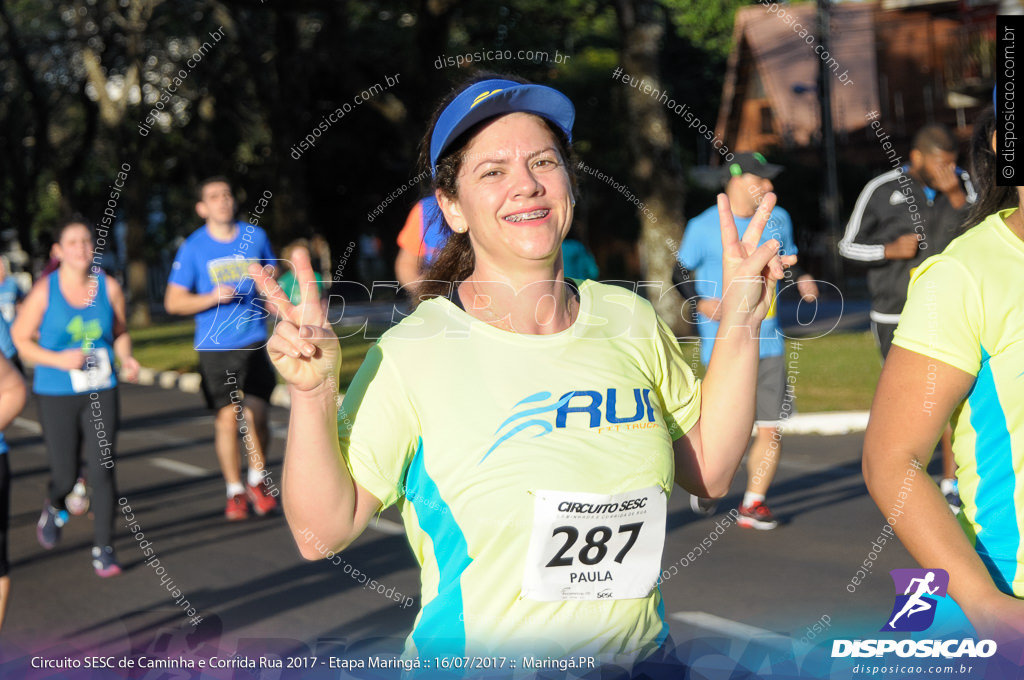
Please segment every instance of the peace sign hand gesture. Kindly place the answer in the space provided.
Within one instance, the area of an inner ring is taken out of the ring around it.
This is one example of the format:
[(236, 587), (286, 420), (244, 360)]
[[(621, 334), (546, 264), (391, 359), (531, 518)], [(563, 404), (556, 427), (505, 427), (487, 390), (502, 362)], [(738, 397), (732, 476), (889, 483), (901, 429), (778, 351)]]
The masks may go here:
[(722, 313), (723, 323), (729, 317), (734, 325), (758, 324), (767, 316), (775, 291), (775, 282), (783, 278), (785, 268), (797, 261), (796, 255), (778, 256), (780, 243), (773, 239), (757, 247), (776, 201), (775, 193), (770, 192), (765, 195), (741, 240), (738, 233), (728, 197), (724, 193), (718, 195), (718, 203), (723, 251), (723, 291)]
[(321, 307), (316, 280), (312, 270), (309, 253), (305, 248), (296, 248), (292, 256), (292, 262), (302, 297), (298, 305), (292, 305), (287, 296), (275, 280), (257, 264), (250, 265), (249, 273), (269, 304), (276, 309), (279, 320), (267, 345), (267, 351), (274, 366), (292, 389), (306, 392), (326, 388), (337, 394), (341, 360), (340, 343), (326, 319), (326, 311)]

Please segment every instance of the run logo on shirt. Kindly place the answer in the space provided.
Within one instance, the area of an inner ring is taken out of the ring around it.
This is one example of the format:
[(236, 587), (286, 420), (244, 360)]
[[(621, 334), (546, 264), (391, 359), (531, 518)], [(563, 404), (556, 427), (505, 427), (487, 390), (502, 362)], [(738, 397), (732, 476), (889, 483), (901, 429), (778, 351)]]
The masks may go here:
[[(620, 389), (609, 387), (605, 393), (592, 390), (569, 391), (550, 404), (535, 405), (552, 399), (552, 393), (547, 391), (538, 392), (523, 399), (514, 406), (513, 410), (526, 405), (525, 409), (509, 417), (495, 430), (496, 440), (481, 459), (480, 464), (504, 442), (522, 432), (532, 428), (534, 438), (547, 435), (557, 428), (565, 428), (571, 414), (581, 414), (574, 417), (574, 422), (586, 422), (591, 429), (597, 428), (599, 432), (608, 429), (617, 430), (620, 425), (642, 422), (655, 426), (654, 410), (650, 400), (650, 388), (637, 388), (632, 389), (632, 399), (625, 399), (634, 403), (633, 414), (628, 414), (630, 407), (625, 408), (628, 415), (619, 415)], [(554, 424), (550, 419), (551, 412), (555, 413)]]
[[(206, 338), (216, 344), (221, 344), (224, 332), (230, 336), (235, 331), (243, 333), (253, 324), (260, 322), (269, 317), (269, 313), (260, 305), (241, 305), (256, 294), (254, 281), (248, 275), (248, 268), (251, 263), (259, 261), (238, 256), (211, 260), (207, 265), (209, 277), (214, 286), (224, 285), (234, 288), (234, 298), (225, 303), (219, 304), (217, 308), (218, 318), (213, 319), (211, 331)], [(222, 306), (226, 315), (222, 321), (219, 316)]]
[[(248, 277), (248, 266), (257, 260), (238, 257), (231, 257), (212, 260), (207, 264), (210, 281), (215, 285), (225, 285), (239, 288), (238, 284), (246, 280), (250, 282), (248, 289), (252, 288), (251, 281)], [(242, 291), (236, 290), (238, 294), (248, 294), (249, 290)]]
[(75, 315), (64, 328), (71, 337), (73, 343), (91, 344), (102, 336), (101, 322), (97, 319), (92, 319), (85, 323), (81, 315)]

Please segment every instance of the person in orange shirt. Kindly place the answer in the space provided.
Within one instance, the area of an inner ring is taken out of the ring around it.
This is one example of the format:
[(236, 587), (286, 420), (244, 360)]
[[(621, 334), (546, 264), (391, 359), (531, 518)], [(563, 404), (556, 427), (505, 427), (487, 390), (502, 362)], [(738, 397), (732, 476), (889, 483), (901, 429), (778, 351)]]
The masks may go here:
[(410, 212), (405, 224), (397, 239), (399, 250), (395, 263), (395, 274), (401, 286), (405, 287), (418, 281), (441, 249), (446, 240), (437, 226), (441, 219), (441, 214), (436, 198), (432, 195), (417, 202)]

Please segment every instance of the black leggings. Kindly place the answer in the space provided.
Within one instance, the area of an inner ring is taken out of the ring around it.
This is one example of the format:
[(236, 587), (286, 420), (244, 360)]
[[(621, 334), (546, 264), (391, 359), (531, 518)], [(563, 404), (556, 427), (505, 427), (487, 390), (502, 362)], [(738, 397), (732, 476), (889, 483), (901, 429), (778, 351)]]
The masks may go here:
[(112, 544), (116, 487), (114, 470), (116, 433), (119, 420), (119, 391), (115, 388), (103, 391), (64, 396), (38, 395), (39, 415), (50, 463), (51, 477), (49, 488), (49, 503), (59, 509), (65, 509), (64, 497), (73, 490), (83, 456), (87, 467), (87, 479), (91, 492), (90, 508), (94, 515), (94, 540), (96, 545), (107, 546)]

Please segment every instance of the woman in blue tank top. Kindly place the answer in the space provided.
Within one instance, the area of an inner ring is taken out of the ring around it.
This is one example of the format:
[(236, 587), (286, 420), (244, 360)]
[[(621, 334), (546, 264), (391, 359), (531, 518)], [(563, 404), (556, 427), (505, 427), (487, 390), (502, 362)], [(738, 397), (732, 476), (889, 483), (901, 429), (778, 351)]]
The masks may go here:
[(113, 549), (115, 482), (115, 443), (119, 417), (119, 407), (114, 358), (116, 354), (128, 380), (136, 379), (140, 365), (132, 356), (130, 338), (126, 331), (124, 294), (119, 284), (93, 265), (92, 232), (86, 224), (77, 219), (61, 226), (55, 236), (55, 252), (60, 262), (58, 269), (38, 281), (27, 296), (11, 332), (20, 355), (35, 366), (33, 388), (39, 402), (39, 416), (50, 461), (51, 475), (48, 496), (37, 526), (37, 539), (46, 550), (55, 546), (68, 516), (64, 498), (74, 487), (81, 461), (85, 461), (92, 494), (94, 525), (93, 567), (99, 576), (106, 577), (121, 573)]

